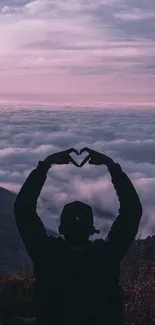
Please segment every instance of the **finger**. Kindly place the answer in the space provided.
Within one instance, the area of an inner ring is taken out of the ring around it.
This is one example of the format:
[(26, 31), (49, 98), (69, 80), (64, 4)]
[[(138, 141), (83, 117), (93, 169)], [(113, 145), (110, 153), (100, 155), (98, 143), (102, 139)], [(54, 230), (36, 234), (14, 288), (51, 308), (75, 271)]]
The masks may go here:
[(70, 155), (69, 157), (69, 162), (70, 162), (77, 167), (79, 167), (79, 166)]
[(104, 163), (103, 162), (91, 159), (89, 162), (89, 164), (97, 165), (100, 166), (98, 165), (103, 165)]
[(80, 154), (81, 154), (86, 151), (89, 153), (91, 152), (91, 149), (90, 149), (86, 147), (84, 147), (84, 148), (80, 150)]
[(65, 151), (69, 154), (72, 152), (75, 152), (78, 156), (78, 151), (76, 149), (72, 148), (69, 149)]
[(69, 164), (70, 162), (69, 158), (67, 158), (64, 163), (65, 164)]
[(80, 154), (86, 151), (90, 154), (97, 152), (89, 148), (86, 147), (80, 150)]
[(94, 163), (93, 159), (90, 159), (89, 162), (89, 164), (94, 164)]
[(91, 157), (89, 154), (82, 162), (80, 165), (81, 168)]

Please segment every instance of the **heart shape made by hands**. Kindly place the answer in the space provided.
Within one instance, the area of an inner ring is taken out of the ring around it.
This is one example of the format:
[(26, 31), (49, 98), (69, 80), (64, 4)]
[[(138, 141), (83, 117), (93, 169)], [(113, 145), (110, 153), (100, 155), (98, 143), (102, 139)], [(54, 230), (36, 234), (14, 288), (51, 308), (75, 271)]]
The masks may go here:
[[(73, 158), (73, 159), (78, 165), (80, 168), (80, 164), (84, 161), (87, 156), (88, 158), (89, 153), (88, 155), (88, 152), (84, 153), (86, 152), (80, 154), (80, 151), (78, 151), (78, 154), (77, 154), (73, 152), (69, 155)], [(83, 157), (82, 159), (81, 161), (81, 157)]]

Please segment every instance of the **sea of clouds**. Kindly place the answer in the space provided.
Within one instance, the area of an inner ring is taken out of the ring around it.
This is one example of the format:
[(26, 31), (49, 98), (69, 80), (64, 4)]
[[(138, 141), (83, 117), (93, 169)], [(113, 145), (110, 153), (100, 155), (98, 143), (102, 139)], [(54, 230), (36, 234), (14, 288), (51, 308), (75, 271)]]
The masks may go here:
[[(23, 108), (18, 109), (1, 107), (0, 114), (0, 128), (1, 132), (0, 141), (0, 186), (17, 193), (29, 174), (37, 165), (39, 160), (44, 159), (47, 155), (73, 147), (78, 150), (86, 146), (101, 152), (105, 153), (121, 165), (124, 172), (126, 172), (132, 181), (140, 197), (143, 207), (143, 215), (139, 230), (138, 236), (146, 237), (155, 233), (155, 221), (154, 221), (155, 209), (155, 111), (147, 110), (95, 110), (64, 110), (60, 111), (39, 108), (37, 109)], [(59, 223), (59, 218), (64, 204), (74, 200), (80, 200), (91, 205), (94, 211), (95, 221), (96, 227), (101, 228), (101, 234), (104, 238), (110, 229), (112, 223), (118, 214), (119, 204), (109, 173), (105, 166), (94, 166), (87, 164), (80, 169), (71, 164), (62, 166), (54, 165), (50, 170), (39, 200), (37, 211), (47, 227), (56, 230)], [(74, 156), (77, 161), (82, 161), (86, 154), (78, 157)]]

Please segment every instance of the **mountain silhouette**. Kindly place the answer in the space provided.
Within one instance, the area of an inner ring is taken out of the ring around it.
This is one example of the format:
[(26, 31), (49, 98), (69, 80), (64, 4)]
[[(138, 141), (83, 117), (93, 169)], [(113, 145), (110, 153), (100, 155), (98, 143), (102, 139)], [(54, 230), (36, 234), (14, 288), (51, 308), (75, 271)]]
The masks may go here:
[[(13, 207), (17, 194), (10, 191), (1, 187), (0, 188), (0, 274), (8, 272), (15, 272), (19, 269), (19, 265), (26, 266), (31, 266), (32, 264), (30, 259), (27, 253), (17, 229), (13, 212)], [(58, 236), (53, 230), (46, 229), (49, 235)]]

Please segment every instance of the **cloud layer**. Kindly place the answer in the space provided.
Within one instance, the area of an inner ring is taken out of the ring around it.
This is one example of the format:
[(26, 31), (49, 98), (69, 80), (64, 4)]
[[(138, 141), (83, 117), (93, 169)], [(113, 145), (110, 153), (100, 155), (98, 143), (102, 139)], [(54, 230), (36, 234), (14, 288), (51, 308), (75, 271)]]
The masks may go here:
[[(139, 233), (144, 237), (155, 232), (154, 216), (155, 212), (155, 127), (154, 123), (155, 117), (155, 113), (151, 111), (131, 111), (127, 110), (123, 112), (107, 110), (102, 111), (96, 110), (90, 112), (86, 110), (76, 111), (72, 112), (68, 110), (64, 111), (54, 111), (39, 109), (35, 110), (25, 109), (3, 109), (1, 106), (0, 127), (1, 131), (0, 146), (0, 186), (18, 192), (29, 173), (37, 166), (38, 161), (44, 159), (48, 154), (74, 147), (78, 150), (86, 146), (105, 153), (109, 155), (122, 166), (123, 170), (128, 174), (140, 196), (143, 206), (143, 218), (140, 227)], [(99, 167), (86, 164), (83, 168), (79, 169), (72, 165), (54, 166), (50, 170), (38, 204), (38, 211), (46, 226), (56, 229), (58, 225), (61, 212), (64, 204), (73, 200), (81, 200), (91, 205), (94, 211), (96, 227), (99, 227), (102, 231), (102, 237), (106, 235), (113, 221), (117, 215), (119, 207), (118, 200), (106, 167)], [(81, 157), (76, 157), (77, 162), (82, 160), (85, 154)]]
[(155, 53), (155, 5), (154, 0), (147, 1), (143, 0), (94, 0), (72, 0), (35, 0), (27, 1), (7, 0), (0, 2), (0, 37), (1, 41), (0, 50), (0, 67), (1, 71), (0, 80), (1, 85), (0, 94), (0, 99), (4, 100), (54, 103), (108, 102), (145, 103), (154, 103), (155, 98), (154, 93), (155, 77), (154, 79), (155, 63), (154, 57)]

